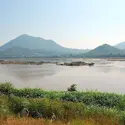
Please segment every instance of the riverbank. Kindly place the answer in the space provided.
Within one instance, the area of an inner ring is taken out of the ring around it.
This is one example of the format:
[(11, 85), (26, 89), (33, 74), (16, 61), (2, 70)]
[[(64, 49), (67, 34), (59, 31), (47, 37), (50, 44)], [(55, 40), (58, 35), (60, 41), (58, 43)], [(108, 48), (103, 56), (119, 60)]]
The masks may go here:
[[(0, 60), (0, 64), (14, 64), (27, 65), (42, 65), (44, 63), (46, 63), (42, 61), (39, 62), (29, 61), (10, 61), (12, 60), (8, 61), (4, 60)], [(49, 62), (45, 62), (47, 63), (49, 63)]]
[[(55, 91), (47, 91), (40, 89), (32, 89), (28, 88), (20, 89), (15, 88), (10, 84), (6, 83), (8, 84), (0, 84), (0, 117), (6, 117), (8, 118), (13, 116), (16, 123), (16, 121), (20, 123), (19, 125), (22, 123), (21, 120), (20, 114), (22, 114), (25, 118), (26, 116), (26, 121), (30, 119), (32, 117), (34, 118), (47, 119), (54, 122), (52, 122), (53, 125), (57, 125), (56, 121), (57, 122), (60, 122), (60, 125), (80, 125), (80, 124), (82, 120), (83, 124), (82, 125), (125, 125), (125, 95), (116, 94), (112, 93), (103, 93), (95, 91), (80, 92), (76, 91), (63, 91), (59, 92)], [(45, 125), (42, 122), (40, 125)], [(77, 121), (74, 124), (73, 121)], [(53, 116), (54, 113), (54, 118)]]
[(9, 61), (5, 60), (0, 60), (0, 64), (14, 64), (27, 65), (36, 65), (49, 64), (53, 64), (67, 66), (92, 66), (95, 64), (93, 63), (87, 63), (82, 61), (70, 62), (64, 62), (66, 63), (62, 62), (63, 63), (55, 62), (50, 62), (38, 61), (39, 62), (32, 61), (17, 61), (7, 60)]

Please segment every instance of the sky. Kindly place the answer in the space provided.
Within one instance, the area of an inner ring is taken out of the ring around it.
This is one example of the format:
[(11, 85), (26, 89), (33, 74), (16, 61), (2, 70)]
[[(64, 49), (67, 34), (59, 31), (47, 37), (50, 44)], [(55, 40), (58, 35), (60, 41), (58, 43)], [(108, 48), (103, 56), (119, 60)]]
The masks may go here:
[(106, 43), (111, 45), (115, 45), (117, 43), (125, 41), (125, 0), (0, 0), (0, 46), (7, 42), (13, 39), (22, 34), (28, 34), (34, 36), (41, 37), (45, 39), (51, 39), (61, 45), (65, 47), (71, 48), (90, 49), (97, 47), (99, 45)]

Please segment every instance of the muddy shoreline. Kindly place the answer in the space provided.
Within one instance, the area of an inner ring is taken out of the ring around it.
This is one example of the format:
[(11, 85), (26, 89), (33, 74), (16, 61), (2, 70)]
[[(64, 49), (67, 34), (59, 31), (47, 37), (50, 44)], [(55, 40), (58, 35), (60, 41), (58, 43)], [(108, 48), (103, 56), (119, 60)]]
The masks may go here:
[(36, 65), (49, 64), (53, 64), (67, 66), (92, 66), (95, 64), (91, 62), (92, 63), (87, 63), (82, 61), (72, 62), (68, 63), (68, 62), (63, 63), (65, 62), (61, 63), (57, 62), (47, 62), (41, 61), (37, 62), (33, 61), (12, 61), (0, 60), (0, 64), (13, 64), (26, 65)]
[(0, 64), (14, 64), (27, 65), (42, 65), (44, 63), (48, 63), (50, 62), (46, 62), (40, 61), (41, 62), (29, 61), (10, 61), (0, 60)]

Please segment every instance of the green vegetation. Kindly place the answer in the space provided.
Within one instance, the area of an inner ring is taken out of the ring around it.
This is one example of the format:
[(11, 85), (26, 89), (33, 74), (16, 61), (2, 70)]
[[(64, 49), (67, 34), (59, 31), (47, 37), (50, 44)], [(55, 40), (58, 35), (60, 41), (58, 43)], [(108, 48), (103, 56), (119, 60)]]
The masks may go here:
[[(94, 119), (95, 122), (101, 125), (102, 125), (103, 121), (106, 120), (111, 121), (109, 122), (113, 124), (111, 125), (116, 125), (116, 123), (119, 123), (119, 125), (125, 125), (124, 123), (125, 121), (125, 114), (123, 111), (119, 111), (113, 108), (112, 109), (110, 108), (94, 106), (88, 106), (82, 103), (76, 102), (69, 102), (54, 100), (49, 99), (27, 98), (22, 98), (14, 96), (9, 99), (7, 102), (6, 98), (7, 100), (7, 96), (3, 95), (4, 96), (0, 96), (0, 99), (5, 100), (6, 100), (6, 102), (6, 104), (0, 104), (2, 106), (6, 107), (6, 112), (4, 113), (5, 115), (10, 114), (12, 114), (16, 116), (25, 108), (26, 108), (32, 113), (33, 111), (37, 111), (41, 113), (43, 117), (44, 118), (51, 119), (52, 114), (54, 113), (56, 117), (57, 120), (66, 121), (71, 121), (77, 119), (83, 119), (81, 120), (90, 119)], [(3, 111), (2, 113), (0, 109), (0, 113), (3, 117)], [(8, 106), (6, 105), (7, 104), (9, 104)], [(112, 124), (107, 124), (110, 125)]]
[[(0, 85), (0, 92), (6, 95), (11, 95), (26, 98), (45, 98), (59, 100), (64, 101), (77, 102), (81, 102), (87, 105), (102, 106), (109, 108), (116, 108), (120, 110), (125, 110), (125, 95), (123, 95), (112, 93), (107, 93), (95, 91), (88, 91), (84, 92), (74, 91), (60, 91), (62, 92), (56, 91), (47, 91), (40, 89), (34, 88), (34, 89), (29, 88), (19, 89), (15, 88), (9, 83), (3, 84), (5, 83), (1, 84)], [(72, 88), (72, 84), (71, 87), (69, 88)]]
[(7, 84), (0, 84), (0, 90), (1, 94), (0, 99), (0, 116), (7, 115), (9, 114), (17, 116), (24, 108), (28, 109), (30, 113), (35, 112), (33, 111), (38, 111), (44, 118), (51, 119), (51, 118), (54, 112), (55, 115), (57, 120), (66, 121), (71, 121), (76, 119), (80, 119), (84, 120), (89, 119), (94, 120), (95, 123), (99, 125), (125, 125), (125, 95), (116, 94), (112, 93), (103, 93), (95, 91), (84, 92), (72, 91), (65, 91), (60, 92), (54, 91), (47, 91), (40, 89), (29, 89), (31, 88), (18, 89), (14, 88), (10, 83), (5, 83)]
[(72, 92), (77, 91), (76, 87), (78, 86), (76, 84), (72, 84), (67, 90), (67, 91), (71, 91)]
[(0, 85), (0, 91), (2, 94), (6, 94), (7, 95), (11, 94), (11, 92), (13, 89), (14, 88), (12, 84), (8, 82), (8, 83), (3, 84), (5, 83), (1, 84)]

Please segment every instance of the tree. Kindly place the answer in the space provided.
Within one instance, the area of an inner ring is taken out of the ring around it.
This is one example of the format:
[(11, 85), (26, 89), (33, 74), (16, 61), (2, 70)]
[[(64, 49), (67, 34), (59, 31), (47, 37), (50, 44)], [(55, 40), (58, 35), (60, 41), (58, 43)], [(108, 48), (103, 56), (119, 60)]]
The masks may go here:
[(1, 83), (0, 86), (0, 93), (8, 95), (10, 94), (12, 89), (13, 89), (13, 85), (9, 82), (5, 82), (7, 83)]
[(67, 90), (68, 91), (72, 91), (70, 92), (77, 91), (76, 87), (78, 86), (76, 84), (72, 84)]

